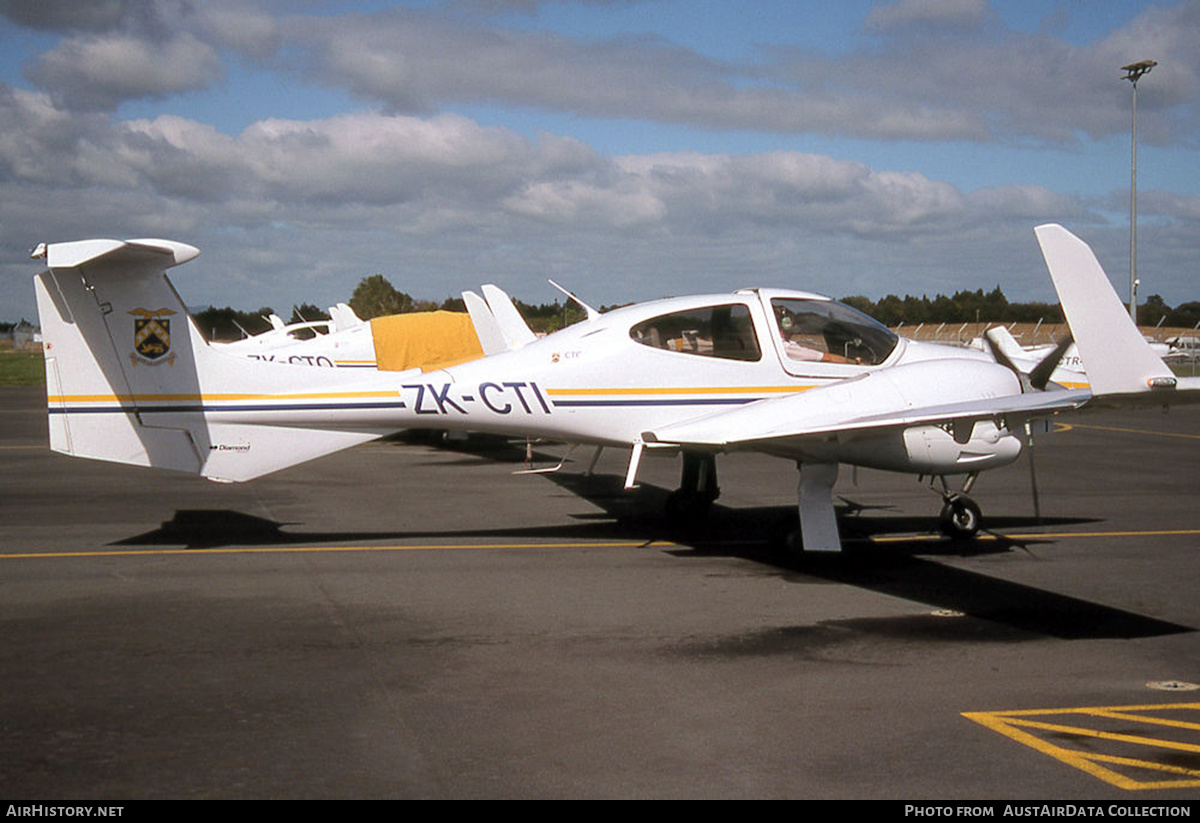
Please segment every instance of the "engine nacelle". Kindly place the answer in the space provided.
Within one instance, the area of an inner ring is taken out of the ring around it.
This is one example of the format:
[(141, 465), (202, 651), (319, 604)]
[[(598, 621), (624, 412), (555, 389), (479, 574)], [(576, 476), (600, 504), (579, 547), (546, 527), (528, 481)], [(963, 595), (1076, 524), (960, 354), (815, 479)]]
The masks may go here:
[[(829, 437), (823, 442), (807, 441), (787, 455), (802, 460), (846, 463), (885, 470), (920, 474), (960, 474), (999, 467), (1013, 462), (1021, 453), (1021, 440), (990, 419), (952, 421), (944, 425), (915, 425), (904, 428), (848, 430)], [(795, 400), (796, 411), (812, 420), (835, 419), (851, 410), (902, 415), (905, 410), (1006, 397), (1020, 391), (1019, 381), (1011, 371), (990, 361), (966, 360), (917, 362), (881, 371)]]
[(1021, 452), (1021, 441), (1005, 429), (1000, 428), (990, 421), (979, 421), (972, 425), (959, 426), (958, 436), (968, 435), (965, 443), (956, 438), (954, 430), (930, 425), (911, 427), (901, 430), (840, 438), (835, 451), (840, 462), (893, 471), (934, 475), (967, 473), (1004, 466), (1016, 460)]

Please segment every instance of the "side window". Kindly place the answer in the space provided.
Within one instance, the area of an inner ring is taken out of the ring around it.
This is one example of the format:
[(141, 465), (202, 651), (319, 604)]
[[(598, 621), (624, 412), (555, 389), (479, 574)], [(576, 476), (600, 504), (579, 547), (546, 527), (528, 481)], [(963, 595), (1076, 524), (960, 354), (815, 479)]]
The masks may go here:
[(745, 361), (758, 361), (761, 355), (749, 309), (745, 304), (737, 303), (683, 311), (660, 316), (635, 325), (630, 332), (632, 339), (643, 345), (666, 350), (703, 356)]

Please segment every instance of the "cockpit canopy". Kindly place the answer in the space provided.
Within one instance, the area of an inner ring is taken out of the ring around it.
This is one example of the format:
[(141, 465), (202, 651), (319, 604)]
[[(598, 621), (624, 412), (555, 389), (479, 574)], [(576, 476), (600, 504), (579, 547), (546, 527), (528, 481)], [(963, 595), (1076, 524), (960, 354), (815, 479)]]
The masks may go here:
[[(772, 334), (786, 364), (807, 361), (873, 366), (884, 362), (896, 347), (899, 337), (883, 325), (851, 307), (814, 295), (792, 292), (744, 292), (751, 304), (739, 300), (677, 310), (636, 323), (630, 330), (630, 337), (640, 344), (659, 349), (714, 358), (755, 362), (761, 360), (764, 347), (770, 348)], [(769, 329), (757, 329), (751, 306), (758, 301), (750, 294), (757, 294), (767, 312)]]
[(846, 305), (830, 300), (774, 297), (770, 303), (785, 355), (792, 360), (846, 363), (871, 366), (883, 363), (897, 345), (898, 335), (868, 316)]

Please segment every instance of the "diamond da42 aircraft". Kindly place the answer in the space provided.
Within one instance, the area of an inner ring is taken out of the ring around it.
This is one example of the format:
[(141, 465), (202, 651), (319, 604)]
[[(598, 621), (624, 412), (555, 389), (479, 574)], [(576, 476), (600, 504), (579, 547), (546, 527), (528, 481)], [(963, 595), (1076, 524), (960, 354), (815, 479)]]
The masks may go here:
[[(994, 345), (982, 352), (903, 339), (865, 315), (820, 295), (771, 288), (665, 299), (601, 313), (537, 340), (503, 293), (494, 287), (466, 294), (471, 334), (445, 334), (432, 326), (391, 339), (375, 328), (376, 370), (333, 369), (244, 358), (205, 341), (164, 272), (197, 256), (198, 248), (164, 239), (94, 240), (39, 245), (35, 253), (48, 267), (34, 280), (44, 342), (51, 448), (64, 454), (195, 473), (220, 482), (249, 480), (405, 428), (466, 430), (632, 449), (625, 485), (632, 488), (645, 453), (683, 453), (683, 484), (671, 499), (680, 512), (700, 511), (716, 496), (715, 455), (745, 449), (794, 460), (798, 467), (799, 533), (806, 550), (837, 551), (841, 546), (831, 492), (841, 463), (942, 479), (944, 529), (970, 535), (979, 528), (979, 507), (965, 495), (979, 472), (1016, 461), (1038, 421), (1095, 404), (1162, 405), (1200, 398), (1200, 378), (1176, 378), (1141, 338), (1088, 245), (1057, 224), (1035, 230), (1088, 375), (1054, 371), (1064, 346), (1026, 372)], [(946, 477), (966, 475), (963, 491), (952, 491)]]

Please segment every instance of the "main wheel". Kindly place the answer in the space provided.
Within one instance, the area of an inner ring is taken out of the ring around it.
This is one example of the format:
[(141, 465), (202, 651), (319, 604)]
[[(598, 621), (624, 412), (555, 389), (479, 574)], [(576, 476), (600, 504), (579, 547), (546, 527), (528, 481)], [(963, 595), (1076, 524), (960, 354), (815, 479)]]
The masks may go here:
[(940, 514), (940, 523), (942, 532), (948, 536), (955, 538), (966, 538), (973, 537), (980, 529), (982, 517), (980, 508), (974, 501), (964, 495), (958, 494), (949, 498), (944, 505)]
[(682, 489), (671, 492), (666, 502), (665, 509), (666, 516), (673, 524), (679, 527), (690, 527), (699, 525), (706, 520), (713, 505), (713, 499), (707, 495)]

